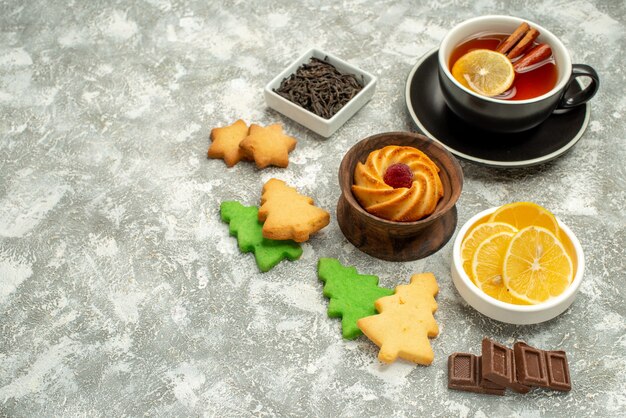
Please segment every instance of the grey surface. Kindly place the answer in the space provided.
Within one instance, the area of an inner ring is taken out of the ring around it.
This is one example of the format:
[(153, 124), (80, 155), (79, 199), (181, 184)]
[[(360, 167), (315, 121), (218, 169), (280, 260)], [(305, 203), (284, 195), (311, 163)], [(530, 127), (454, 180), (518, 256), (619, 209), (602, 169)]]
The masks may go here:
[[(240, 2), (146, 0), (108, 2), (12, 1), (0, 2), (0, 416), (367, 416), (624, 416), (626, 407), (626, 326), (624, 296), (625, 199), (625, 7), (622, 1), (496, 1), (370, 2), (353, 0), (327, 3), (282, 1), (253, 6)], [(338, 196), (337, 171), (342, 155), (361, 138), (384, 131), (414, 129), (403, 103), (404, 79), (418, 58), (437, 44), (451, 25), (468, 17), (505, 12), (539, 22), (562, 38), (576, 62), (591, 64), (601, 75), (603, 87), (593, 102), (590, 124), (581, 142), (564, 157), (539, 167), (505, 171), (463, 163), (465, 186), (458, 204), (460, 225), (479, 210), (517, 200), (533, 200), (548, 207), (578, 235), (586, 254), (587, 268), (579, 296), (569, 311), (547, 323), (534, 326), (507, 326), (480, 315), (461, 301), (450, 279), (451, 244), (425, 260), (403, 263), (381, 262), (358, 251), (343, 238), (334, 216)], [(429, 368), (402, 363), (381, 367), (375, 346), (363, 337), (351, 342), (341, 340), (339, 321), (325, 316), (326, 303), (315, 267), (321, 256), (333, 256), (365, 273), (377, 274), (388, 288), (407, 281), (412, 273), (432, 270), (440, 283), (438, 321), (442, 334), (431, 342), (437, 358)], [(316, 45), (380, 77), (374, 99), (330, 139), (324, 140), (264, 106), (262, 86), (302, 52)], [(332, 213), (331, 224), (306, 244), (301, 261), (282, 263), (266, 274), (259, 273), (251, 255), (240, 254), (217, 213), (222, 199), (257, 205), (262, 184), (271, 177), (283, 179)], [(452, 391), (446, 389), (446, 356), (455, 351), (477, 352), (484, 334), (510, 345), (518, 338), (543, 348), (559, 348), (568, 351), (574, 388), (568, 395), (537, 390), (525, 396), (508, 393), (506, 399)], [(239, 119), (262, 124), (280, 122), (299, 142), (288, 169), (258, 170), (246, 162), (227, 170), (222, 161), (205, 159), (210, 129)]]

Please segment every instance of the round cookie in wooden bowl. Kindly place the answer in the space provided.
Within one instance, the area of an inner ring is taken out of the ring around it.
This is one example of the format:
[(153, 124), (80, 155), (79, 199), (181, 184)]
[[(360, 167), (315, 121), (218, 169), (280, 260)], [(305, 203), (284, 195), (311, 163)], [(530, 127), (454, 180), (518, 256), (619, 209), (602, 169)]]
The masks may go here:
[[(360, 141), (347, 152), (342, 161), (339, 170), (339, 182), (342, 192), (337, 205), (337, 219), (342, 232), (350, 242), (362, 251), (376, 258), (391, 261), (409, 261), (423, 258), (439, 250), (453, 235), (457, 221), (456, 203), (462, 190), (463, 174), (459, 163), (443, 146), (420, 134), (407, 132), (389, 132), (371, 136)], [(409, 222), (390, 221), (368, 213), (359, 203), (352, 192), (355, 168), (358, 162), (364, 163), (371, 152), (389, 145), (406, 146), (417, 148), (428, 156), (440, 169), (439, 174), (444, 190), (443, 195), (432, 214), (417, 221)]]

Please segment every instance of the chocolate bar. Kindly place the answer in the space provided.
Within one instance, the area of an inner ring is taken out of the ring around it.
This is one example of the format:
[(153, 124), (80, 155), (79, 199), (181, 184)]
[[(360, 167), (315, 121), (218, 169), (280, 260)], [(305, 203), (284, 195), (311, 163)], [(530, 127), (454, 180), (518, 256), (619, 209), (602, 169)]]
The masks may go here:
[(514, 346), (514, 356), (516, 363), (516, 372), (518, 381), (523, 384), (530, 386), (537, 386), (562, 391), (567, 391), (571, 390), (571, 382), (568, 363), (565, 351), (545, 351), (530, 346), (522, 342), (517, 342)]
[(448, 388), (452, 389), (479, 393), (499, 395), (502, 396), (505, 392), (505, 388), (483, 378), (481, 371), (482, 367), (481, 362), (481, 357), (466, 353), (452, 353), (448, 359)]
[(516, 359), (514, 355), (513, 350), (494, 341), (488, 338), (484, 338), (482, 342), (482, 376), (490, 381), (519, 393), (525, 393), (529, 392), (530, 388), (527, 384), (523, 384), (519, 381), (516, 369)]

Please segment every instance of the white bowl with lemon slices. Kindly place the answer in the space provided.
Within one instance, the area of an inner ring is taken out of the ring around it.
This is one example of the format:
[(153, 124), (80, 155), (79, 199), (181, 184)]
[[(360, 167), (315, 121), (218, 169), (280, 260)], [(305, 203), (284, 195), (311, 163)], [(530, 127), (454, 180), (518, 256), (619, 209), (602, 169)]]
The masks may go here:
[(533, 324), (550, 320), (565, 311), (574, 301), (583, 277), (584, 267), (584, 255), (579, 241), (569, 228), (541, 206), (528, 202), (518, 202), (480, 212), (465, 223), (457, 235), (453, 245), (453, 259), (451, 271), (454, 284), (462, 298), (475, 309), (493, 319), (510, 324)]

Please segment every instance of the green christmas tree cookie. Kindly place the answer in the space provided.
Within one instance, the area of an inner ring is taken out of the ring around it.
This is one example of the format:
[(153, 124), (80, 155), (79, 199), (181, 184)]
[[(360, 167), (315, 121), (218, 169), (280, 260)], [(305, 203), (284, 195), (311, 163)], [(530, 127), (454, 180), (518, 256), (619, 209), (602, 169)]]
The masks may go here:
[(255, 256), (256, 262), (261, 271), (265, 272), (269, 270), (284, 259), (294, 260), (299, 258), (302, 254), (302, 249), (298, 244), (290, 240), (281, 241), (268, 239), (264, 238), (262, 234), (262, 224), (258, 219), (258, 208), (254, 206), (246, 207), (235, 201), (226, 201), (221, 203), (220, 212), (222, 221), (229, 223), (229, 234), (237, 238), (239, 249), (243, 252), (253, 252)]
[(330, 299), (327, 312), (329, 317), (342, 317), (342, 336), (347, 339), (354, 339), (363, 334), (356, 324), (358, 319), (376, 314), (375, 301), (382, 297), (391, 295), (395, 292), (390, 289), (378, 287), (379, 278), (375, 276), (358, 274), (355, 267), (345, 267), (335, 258), (320, 258), (318, 264), (318, 277), (325, 283), (323, 294)]

